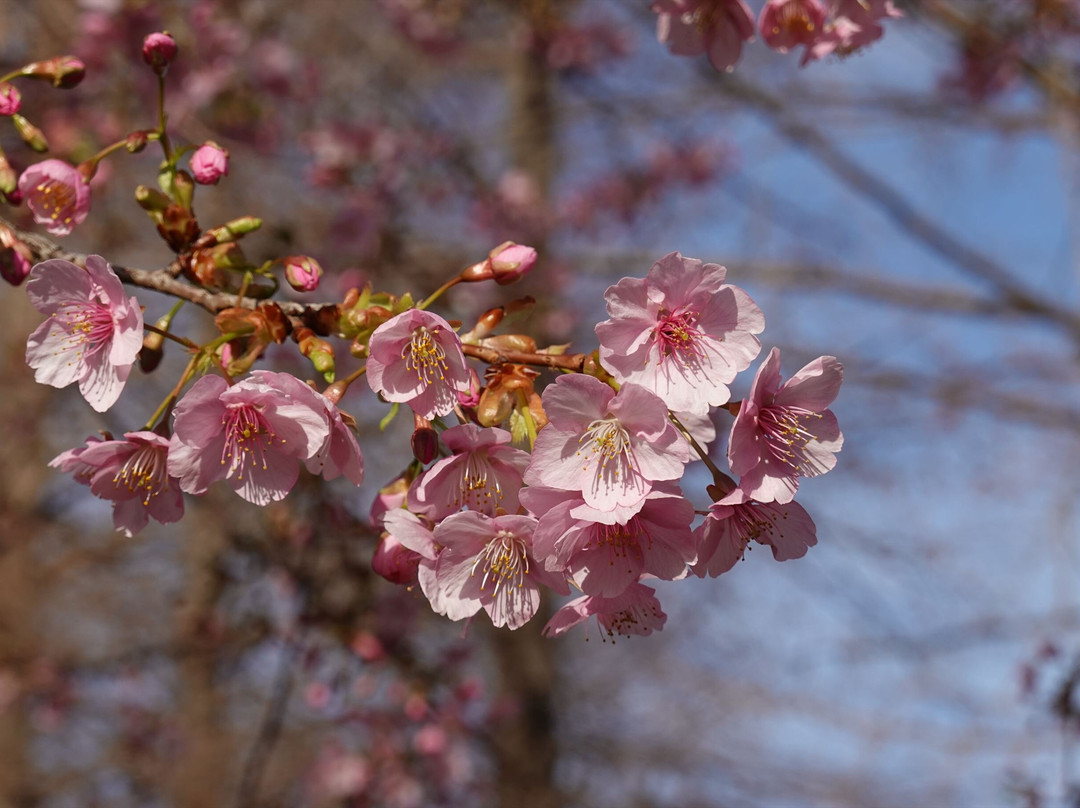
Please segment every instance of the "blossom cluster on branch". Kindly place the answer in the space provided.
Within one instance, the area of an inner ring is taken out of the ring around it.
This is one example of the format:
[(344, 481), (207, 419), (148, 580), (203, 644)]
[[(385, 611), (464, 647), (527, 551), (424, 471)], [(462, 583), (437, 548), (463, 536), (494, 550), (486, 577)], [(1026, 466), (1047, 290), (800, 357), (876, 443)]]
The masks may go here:
[[(101, 255), (72, 260), (29, 248), (42, 242), (0, 224), (0, 267), (47, 319), (30, 335), (25, 356), (38, 382), (62, 388), (75, 383), (91, 408), (103, 413), (119, 400), (137, 362), (144, 374), (155, 371), (166, 339), (183, 347), (190, 359), (173, 388), (143, 426), (116, 438), (106, 433), (59, 455), (52, 463), (113, 505), (115, 528), (131, 536), (149, 522), (182, 519), (185, 494), (198, 497), (222, 481), (248, 502), (263, 506), (288, 496), (304, 467), (309, 473), (362, 485), (364, 466), (355, 420), (339, 405), (361, 376), (395, 416), (403, 405), (412, 411), (414, 429), (403, 471), (380, 490), (371, 516), (383, 532), (372, 568), (392, 582), (420, 588), (435, 611), (453, 620), (472, 620), (483, 611), (497, 627), (521, 628), (539, 612), (542, 590), (581, 593), (553, 616), (544, 631), (553, 637), (594, 616), (608, 635), (649, 635), (667, 620), (649, 581), (715, 576), (730, 570), (753, 542), (770, 546), (777, 561), (801, 557), (817, 541), (813, 520), (793, 500), (802, 479), (829, 472), (844, 441), (831, 407), (843, 378), (837, 359), (821, 356), (783, 382), (777, 348), (759, 365), (745, 401), (731, 401), (731, 384), (759, 355), (765, 315), (745, 291), (727, 281), (726, 268), (671, 252), (640, 277), (625, 277), (605, 292), (608, 319), (596, 325), (597, 350), (573, 355), (506, 327), (534, 303), (527, 297), (490, 309), (467, 328), (431, 311), (442, 295), (460, 284), (511, 284), (534, 269), (540, 257), (532, 247), (506, 242), (423, 298), (353, 287), (338, 301), (316, 304), (275, 302), (279, 273), (296, 292), (317, 291), (324, 270), (312, 257), (292, 255), (258, 264), (248, 259), (239, 243), (262, 222), (249, 215), (204, 230), (193, 206), (197, 185), (215, 185), (228, 175), (228, 152), (213, 143), (178, 147), (170, 140), (165, 113), (165, 76), (178, 51), (164, 33), (146, 37), (143, 58), (159, 80), (158, 126), (133, 132), (77, 167), (50, 158), (0, 188), (10, 203), (24, 202), (52, 235), (65, 235), (89, 215), (89, 180), (104, 157), (158, 143), (164, 156), (155, 187), (138, 186), (134, 197), (177, 257), (172, 266), (155, 272), (116, 270)], [(290, 340), (325, 385), (255, 366), (269, 346)], [(172, 331), (173, 317), (187, 301), (212, 313), (219, 335), (202, 344)], [(122, 282), (178, 297), (170, 312), (150, 325)], [(711, 476), (708, 510), (698, 512), (682, 487), (688, 463), (703, 460)], [(727, 445), (728, 473), (719, 468), (707, 448), (717, 439), (716, 415), (731, 416)], [(48, 61), (55, 85), (71, 85), (72, 59)], [(338, 379), (338, 358), (343, 344), (358, 366)], [(33, 64), (4, 78), (35, 76)]]

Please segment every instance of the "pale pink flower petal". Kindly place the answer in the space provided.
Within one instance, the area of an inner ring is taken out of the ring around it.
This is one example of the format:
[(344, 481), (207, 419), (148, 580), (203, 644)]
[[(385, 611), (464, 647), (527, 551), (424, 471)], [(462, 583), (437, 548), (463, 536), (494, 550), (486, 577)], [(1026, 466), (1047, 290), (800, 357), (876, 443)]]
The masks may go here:
[(619, 382), (637, 384), (659, 396), (672, 411), (705, 414), (709, 408), (722, 405), (730, 399), (729, 383), (754, 360), (761, 347), (755, 335), (764, 329), (764, 319), (758, 306), (739, 288), (725, 283), (726, 269), (672, 252), (653, 265), (645, 279), (624, 278), (604, 293), (610, 319), (596, 325), (602, 363)]
[(407, 403), (419, 415), (429, 419), (447, 414), (453, 410), (459, 393), (467, 394), (470, 388), (470, 377), (459, 338), (444, 319), (430, 312), (417, 309), (410, 309), (384, 323), (375, 330), (370, 339), (366, 376), (372, 389), (391, 402)]
[(556, 612), (543, 629), (543, 635), (551, 637), (561, 636), (575, 626), (587, 621), (591, 617), (596, 617), (602, 633), (613, 639), (617, 635), (625, 637), (636, 636), (647, 636), (662, 629), (667, 617), (655, 596), (655, 590), (640, 583), (633, 583), (621, 594), (614, 598), (586, 596), (575, 599)]
[(18, 188), (31, 211), (36, 222), (43, 225), (48, 232), (57, 236), (66, 236), (87, 217), (90, 209), (91, 192), (89, 183), (74, 166), (57, 159), (46, 159), (27, 168), (19, 178)]
[(740, 486), (751, 497), (760, 501), (791, 502), (798, 488), (800, 478), (824, 474), (836, 465), (835, 453), (843, 447), (843, 437), (834, 414), (827, 408), (837, 394), (843, 378), (843, 366), (833, 357), (821, 357), (807, 365), (785, 384), (780, 384), (780, 353), (774, 348), (758, 370), (747, 399), (743, 402), (732, 426), (727, 456), (733, 473), (740, 477)]
[(143, 318), (137, 300), (124, 294), (122, 285), (109, 265), (100, 256), (89, 256), (86, 270), (66, 261), (55, 259), (40, 263), (32, 269), (26, 288), (31, 304), (49, 318), (33, 332), (27, 342), (26, 361), (35, 371), (35, 381), (57, 387), (63, 387), (78, 381), (81, 394), (95, 410), (102, 412), (110, 408), (118, 399), (142, 345)]

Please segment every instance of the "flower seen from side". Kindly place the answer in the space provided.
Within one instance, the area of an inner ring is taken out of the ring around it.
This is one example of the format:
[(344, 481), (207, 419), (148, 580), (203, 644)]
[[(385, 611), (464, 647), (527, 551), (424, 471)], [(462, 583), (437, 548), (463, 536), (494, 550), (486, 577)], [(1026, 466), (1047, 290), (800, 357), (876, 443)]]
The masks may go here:
[(676, 55), (693, 57), (705, 51), (711, 64), (719, 71), (731, 70), (740, 57), (743, 42), (751, 40), (754, 34), (753, 14), (742, 0), (654, 0), (651, 7), (657, 15), (657, 39)]
[(60, 388), (76, 383), (87, 402), (99, 413), (108, 410), (119, 397), (142, 345), (143, 333), (142, 312), (136, 299), (125, 295), (121, 281), (101, 256), (88, 256), (85, 269), (67, 261), (54, 259), (39, 263), (32, 269), (25, 289), (32, 305), (49, 318), (32, 333), (27, 342), (26, 361), (35, 371), (35, 381)]
[(639, 582), (634, 582), (621, 594), (613, 598), (586, 595), (571, 601), (557, 611), (543, 628), (543, 635), (550, 637), (557, 637), (593, 617), (597, 619), (604, 642), (608, 638), (638, 636), (647, 636), (662, 629), (667, 618), (655, 596), (655, 590)]
[(146, 526), (150, 517), (161, 523), (172, 523), (180, 520), (184, 512), (183, 497), (176, 480), (167, 473), (169, 440), (151, 431), (126, 432), (123, 440), (88, 439), (86, 446), (62, 453), (52, 460), (49, 465), (74, 474), (75, 480), (89, 486), (94, 495), (113, 502), (113, 520), (117, 531), (131, 537)]
[(791, 502), (798, 488), (800, 478), (824, 474), (836, 465), (835, 453), (841, 451), (843, 439), (836, 417), (828, 407), (836, 397), (843, 379), (843, 367), (835, 357), (822, 356), (807, 365), (781, 385), (779, 349), (774, 348), (757, 371), (748, 398), (743, 402), (731, 428), (728, 457), (732, 472), (740, 478), (740, 486), (748, 496), (762, 502)]

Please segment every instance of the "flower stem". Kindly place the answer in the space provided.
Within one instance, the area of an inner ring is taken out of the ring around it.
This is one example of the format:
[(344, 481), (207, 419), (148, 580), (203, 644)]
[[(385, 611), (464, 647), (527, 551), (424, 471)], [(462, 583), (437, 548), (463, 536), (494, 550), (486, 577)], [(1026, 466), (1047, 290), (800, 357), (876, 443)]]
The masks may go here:
[(458, 275), (448, 281), (435, 291), (423, 301), (416, 306), (416, 308), (422, 310), (426, 309), (438, 299), (441, 295), (461, 281), (461, 276)]
[(144, 431), (149, 431), (153, 429), (159, 419), (176, 399), (194, 371), (199, 356), (196, 352), (191, 358), (180, 379), (177, 384), (165, 399), (161, 403), (152, 415), (144, 427)]
[(173, 158), (171, 143), (166, 130), (167, 117), (165, 111), (165, 80), (164, 75), (158, 75), (158, 133), (160, 141), (166, 161), (171, 163)]

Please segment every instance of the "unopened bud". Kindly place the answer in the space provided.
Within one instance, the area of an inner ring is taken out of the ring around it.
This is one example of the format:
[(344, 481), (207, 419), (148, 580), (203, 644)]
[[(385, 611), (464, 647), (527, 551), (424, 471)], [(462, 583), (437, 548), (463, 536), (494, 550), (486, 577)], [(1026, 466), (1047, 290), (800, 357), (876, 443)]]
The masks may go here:
[(40, 153), (48, 151), (48, 143), (42, 131), (37, 127), (32, 124), (23, 116), (15, 113), (12, 117), (15, 127), (23, 141), (33, 150)]
[(11, 194), (16, 191), (18, 178), (16, 173), (5, 156), (0, 153), (0, 192), (6, 195)]
[(0, 116), (12, 116), (20, 111), (21, 105), (21, 95), (16, 87), (8, 82), (0, 83)]
[(512, 243), (507, 243), (492, 251), (490, 258), (494, 274), (494, 280), (501, 285), (507, 285), (514, 282), (528, 273), (535, 265), (538, 255), (534, 248)]
[(201, 184), (217, 184), (221, 177), (228, 175), (228, 151), (209, 140), (196, 150), (190, 160), (190, 167), (195, 181)]
[(157, 75), (164, 76), (169, 65), (176, 57), (178, 48), (172, 36), (166, 32), (148, 34), (143, 41), (142, 52), (143, 59)]
[(129, 134), (125, 141), (125, 148), (130, 153), (137, 153), (142, 151), (146, 146), (148, 142), (148, 137), (149, 133), (145, 130), (139, 130)]
[(311, 292), (316, 290), (324, 270), (315, 259), (308, 256), (291, 256), (284, 259), (285, 269), (285, 278), (288, 284), (295, 290), (299, 292)]
[(82, 61), (72, 56), (62, 56), (29, 64), (23, 67), (19, 74), (28, 77), (49, 81), (55, 87), (65, 89), (73, 88), (81, 82), (85, 75), (85, 66)]
[(231, 242), (247, 234), (259, 229), (262, 225), (262, 219), (252, 216), (247, 216), (238, 218), (218, 227), (212, 228), (203, 235), (210, 244)]
[[(505, 312), (501, 306), (488, 310), (478, 318), (475, 326), (467, 335), (469, 342), (482, 339), (489, 336), (498, 326), (502, 322)], [(463, 341), (466, 341), (464, 334)]]
[(199, 234), (199, 226), (190, 209), (177, 204), (170, 204), (160, 214), (161, 218), (158, 225), (158, 231), (174, 251), (179, 253), (187, 249)]
[(439, 441), (438, 434), (431, 426), (428, 420), (419, 416), (414, 416), (414, 431), (411, 437), (411, 446), (414, 457), (421, 463), (425, 465), (432, 462), (439, 455)]
[(157, 368), (163, 357), (163, 351), (164, 337), (154, 332), (148, 332), (144, 337), (142, 347), (138, 356), (139, 366), (143, 373), (151, 373)]
[(170, 199), (162, 192), (140, 184), (135, 190), (135, 198), (137, 203), (144, 210), (150, 213), (161, 213), (172, 204)]
[(14, 286), (20, 285), (30, 272), (32, 264), (32, 255), (28, 247), (19, 240), (11, 229), (0, 225), (0, 276), (7, 282)]
[(462, 407), (471, 408), (478, 406), (482, 389), (478, 375), (474, 369), (470, 366), (469, 371), (470, 380), (468, 392), (457, 391), (456, 393), (458, 402)]
[(192, 205), (195, 188), (195, 184), (190, 174), (181, 170), (176, 172), (171, 183), (175, 201), (180, 205), (190, 210)]

